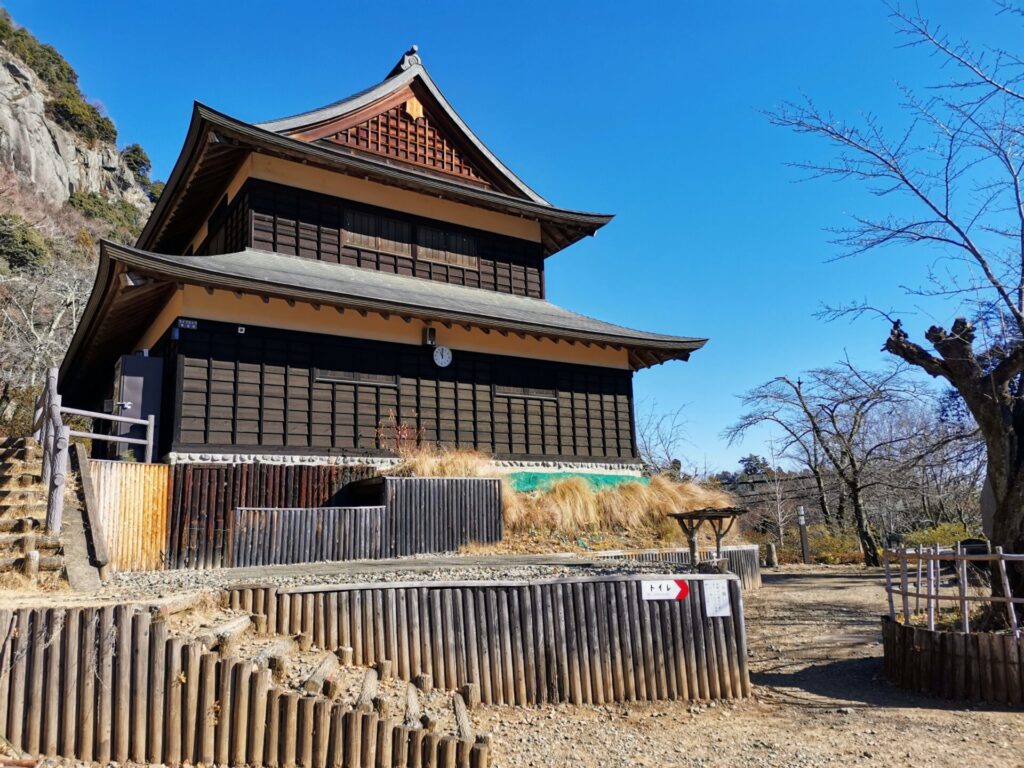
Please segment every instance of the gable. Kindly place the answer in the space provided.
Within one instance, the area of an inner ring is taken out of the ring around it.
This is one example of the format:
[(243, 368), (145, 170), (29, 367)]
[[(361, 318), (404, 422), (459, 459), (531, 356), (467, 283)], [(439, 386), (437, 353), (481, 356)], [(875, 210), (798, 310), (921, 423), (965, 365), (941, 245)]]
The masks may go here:
[(326, 139), (332, 143), (370, 152), (470, 181), (489, 188), (493, 187), (460, 147), (450, 140), (431, 117), (424, 113), (419, 101), (413, 98), (406, 102), (353, 127), (344, 129)]
[(313, 127), (301, 129), (291, 134), (292, 138), (371, 154), (458, 179), (486, 189), (501, 189), (507, 186), (481, 162), (442, 109), (438, 108), (426, 92), (418, 93), (409, 85), (366, 107)]

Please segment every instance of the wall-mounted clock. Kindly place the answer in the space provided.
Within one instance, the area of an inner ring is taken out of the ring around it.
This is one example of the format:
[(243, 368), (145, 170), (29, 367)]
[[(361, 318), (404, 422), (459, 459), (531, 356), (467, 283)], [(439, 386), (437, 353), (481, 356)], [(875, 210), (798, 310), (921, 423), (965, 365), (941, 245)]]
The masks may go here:
[(433, 351), (433, 359), (436, 365), (443, 368), (448, 366), (451, 364), (453, 357), (452, 351), (446, 346), (436, 346)]

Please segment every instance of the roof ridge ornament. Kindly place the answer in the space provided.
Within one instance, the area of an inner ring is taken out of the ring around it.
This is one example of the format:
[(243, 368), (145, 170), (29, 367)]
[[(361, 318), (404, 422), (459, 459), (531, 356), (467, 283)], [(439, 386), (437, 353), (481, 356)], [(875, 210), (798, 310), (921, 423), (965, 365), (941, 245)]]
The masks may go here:
[(418, 45), (413, 44), (410, 48), (402, 57), (388, 75), (388, 79), (415, 66), (422, 66), (422, 60), (418, 53)]

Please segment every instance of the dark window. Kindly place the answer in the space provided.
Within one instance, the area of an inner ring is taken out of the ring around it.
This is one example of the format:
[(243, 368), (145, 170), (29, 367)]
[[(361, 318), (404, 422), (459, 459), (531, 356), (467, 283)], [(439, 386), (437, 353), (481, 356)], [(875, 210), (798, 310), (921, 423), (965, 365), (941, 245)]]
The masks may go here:
[(411, 227), (409, 223), (398, 219), (354, 210), (346, 210), (344, 219), (345, 237), (346, 244), (354, 247), (407, 256), (411, 255)]
[(479, 269), (476, 244), (475, 238), (471, 235), (422, 226), (418, 230), (418, 244), (417, 257), (424, 260), (432, 261), (473, 270)]

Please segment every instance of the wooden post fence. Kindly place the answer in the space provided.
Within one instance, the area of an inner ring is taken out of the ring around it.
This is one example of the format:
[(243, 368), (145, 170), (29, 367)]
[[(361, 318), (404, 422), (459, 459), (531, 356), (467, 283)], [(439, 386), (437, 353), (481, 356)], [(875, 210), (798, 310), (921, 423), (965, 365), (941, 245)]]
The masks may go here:
[(435, 738), (425, 728), (404, 726), (395, 718), (355, 709), (350, 704), (277, 686), (269, 669), (250, 660), (216, 654), (201, 643), (168, 636), (167, 620), (136, 605), (98, 607), (0, 610), (0, 735), (15, 748), (33, 757), (44, 756), (105, 764), (115, 761), (177, 766), (188, 764), (322, 768), (326, 766), (405, 768), (410, 765), (482, 768), (489, 766), (489, 744), (450, 736)]
[[(534, 705), (549, 703), (599, 704), (628, 701), (737, 699), (751, 696), (741, 584), (736, 576), (719, 574), (653, 575), (646, 574), (515, 581), (413, 582), (407, 583), (316, 585), (281, 589), (257, 587), (232, 589), (229, 606), (255, 614), (268, 633), (308, 637), (317, 647), (332, 651), (350, 647), (355, 664), (370, 666), (387, 661), (396, 677), (410, 681), (428, 675), (433, 685), (450, 691), (474, 684), (487, 704)], [(645, 600), (642, 585), (645, 580), (684, 580), (689, 590), (684, 599)]]
[[(1024, 604), (1024, 598), (1012, 597), (1007, 571), (1007, 562), (1024, 562), (1024, 554), (1005, 554), (999, 546), (990, 554), (966, 554), (959, 546), (955, 549), (944, 549), (937, 546), (929, 548), (886, 550), (886, 590), (889, 597), (889, 616), (891, 621), (898, 621), (893, 596), (900, 595), (903, 607), (898, 620), (907, 625), (914, 620), (910, 610), (910, 597), (915, 600), (915, 613), (920, 613), (920, 602), (924, 600), (927, 628), (933, 631), (941, 615), (941, 603), (956, 603), (960, 609), (960, 622), (963, 632), (970, 632), (970, 605), (982, 602), (1001, 604), (1005, 607), (1008, 625), (1015, 638), (1020, 638), (1019, 620), (1015, 606)], [(999, 579), (1002, 594), (969, 594), (969, 567), (970, 563), (988, 564), (994, 577)], [(957, 583), (956, 592), (942, 592), (942, 563), (947, 563)], [(899, 563), (899, 583), (897, 584), (890, 565), (893, 560)], [(911, 589), (909, 575), (912, 566), (918, 574), (915, 587)]]
[[(757, 589), (761, 588), (760, 549), (757, 544), (739, 544), (721, 546), (720, 556), (726, 560), (728, 570), (738, 576), (744, 589)], [(609, 551), (595, 552), (593, 557), (637, 560), (648, 562), (663, 562), (668, 564), (691, 565), (691, 556), (688, 548), (659, 548), (657, 549)], [(698, 562), (714, 559), (720, 555), (715, 549), (698, 550)]]

